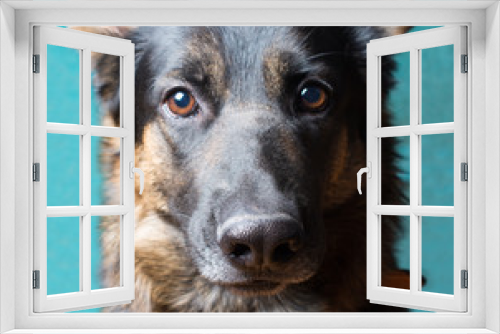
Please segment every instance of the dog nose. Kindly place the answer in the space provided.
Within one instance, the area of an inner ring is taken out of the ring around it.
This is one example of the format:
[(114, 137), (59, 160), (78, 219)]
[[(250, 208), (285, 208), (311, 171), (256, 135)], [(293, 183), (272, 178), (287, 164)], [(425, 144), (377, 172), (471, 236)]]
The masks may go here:
[(288, 262), (299, 252), (303, 245), (304, 241), (304, 233), (301, 225), (295, 220), (290, 217), (280, 217), (236, 217), (229, 220), (221, 226), (219, 233), (219, 245), (221, 249), (234, 266), (244, 269), (257, 269), (263, 266), (271, 268), (275, 268)]

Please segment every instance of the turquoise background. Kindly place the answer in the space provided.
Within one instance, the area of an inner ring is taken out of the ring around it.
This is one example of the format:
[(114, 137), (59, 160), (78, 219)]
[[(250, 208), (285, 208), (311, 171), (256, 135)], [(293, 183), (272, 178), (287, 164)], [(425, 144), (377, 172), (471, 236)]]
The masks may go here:
[[(77, 291), (79, 287), (78, 278), (79, 240), (78, 218), (50, 218), (47, 223), (48, 273), (48, 293), (52, 294)], [(79, 123), (78, 111), (79, 99), (78, 92), (79, 56), (77, 51), (60, 47), (48, 46), (48, 122)], [(441, 47), (431, 51), (425, 51), (422, 56), (422, 93), (423, 123), (453, 121), (453, 90), (452, 56), (453, 51), (452, 47)], [(452, 284), (453, 272), (453, 218), (425, 217), (422, 224), (423, 243), (422, 248), (422, 269), (427, 281), (424, 291), (453, 294)], [(79, 175), (79, 142), (77, 136), (61, 135), (48, 135), (47, 141), (48, 149), (48, 205), (78, 205), (79, 199), (78, 179)], [(428, 136), (422, 139), (423, 181), (423, 205), (453, 205), (453, 134)], [(396, 77), (398, 82), (396, 87), (389, 97), (389, 105), (394, 114), (395, 124), (409, 124), (409, 58), (403, 55), (395, 55), (397, 64)], [(102, 177), (98, 164), (99, 138), (93, 138), (91, 146), (92, 154), (92, 204), (102, 203), (101, 189)], [(100, 288), (99, 276), (100, 256), (98, 217), (92, 217), (92, 289)], [(399, 264), (401, 268), (409, 269), (409, 243), (408, 230), (405, 228), (397, 245)], [(408, 141), (401, 140), (398, 149), (401, 157), (399, 161), (400, 175), (403, 180), (409, 180), (408, 162), (409, 152)], [(92, 124), (98, 124), (100, 119), (96, 95), (93, 90), (92, 95)], [(424, 30), (433, 27), (416, 27), (412, 31)], [(80, 312), (94, 312), (100, 309), (93, 309)]]

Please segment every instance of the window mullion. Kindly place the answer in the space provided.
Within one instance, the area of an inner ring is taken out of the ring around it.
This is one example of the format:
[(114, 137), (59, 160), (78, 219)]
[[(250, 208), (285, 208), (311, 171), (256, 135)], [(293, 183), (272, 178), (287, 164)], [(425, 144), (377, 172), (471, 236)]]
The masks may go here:
[(419, 123), (419, 106), (420, 94), (419, 83), (420, 71), (419, 56), (417, 48), (410, 50), (410, 126), (411, 130), (410, 137), (410, 206), (411, 210), (410, 217), (410, 291), (413, 293), (418, 292), (420, 275), (420, 254), (419, 250), (420, 246), (419, 218), (415, 213), (413, 209), (420, 204), (419, 196), (420, 180), (420, 172), (419, 163), (420, 157), (419, 140), (419, 136), (414, 132)]
[(56, 123), (48, 122), (46, 126), (47, 132), (48, 133), (60, 134), (73, 135), (83, 135), (87, 133), (89, 128), (83, 125), (76, 124)]
[(129, 135), (130, 131), (126, 129), (122, 128), (118, 128), (99, 126), (92, 126), (89, 130), (92, 136), (109, 137), (125, 137)]
[(420, 135), (435, 134), (441, 134), (454, 133), (454, 122), (448, 122), (446, 123), (420, 124), (408, 126), (381, 127), (373, 130), (373, 135), (380, 138), (408, 136), (412, 133)]
[[(80, 275), (82, 283), (82, 291), (90, 293), (91, 287), (91, 215), (89, 210), (81, 219), (81, 223), (80, 246), (81, 250), (80, 267)], [(82, 53), (81, 77), (82, 79), (81, 90), (82, 124), (89, 130), (91, 123), (91, 49), (85, 48)], [(82, 202), (83, 206), (90, 209), (91, 203), (91, 134), (88, 130), (81, 138), (82, 142), (81, 154), (82, 186)]]
[(420, 206), (398, 205), (377, 205), (373, 207), (373, 213), (381, 215), (406, 216), (413, 214), (418, 216), (447, 217), (454, 217), (455, 212), (455, 208), (452, 206)]

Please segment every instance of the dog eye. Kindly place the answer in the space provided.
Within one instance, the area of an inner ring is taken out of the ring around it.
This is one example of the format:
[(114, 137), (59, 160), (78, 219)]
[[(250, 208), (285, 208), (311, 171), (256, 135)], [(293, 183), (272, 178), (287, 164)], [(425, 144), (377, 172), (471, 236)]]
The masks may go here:
[(196, 111), (197, 104), (195, 99), (187, 90), (183, 89), (175, 89), (166, 95), (166, 98), (164, 99), (162, 107), (164, 111), (168, 111), (173, 114), (177, 116), (185, 117), (190, 116)]
[(298, 106), (301, 112), (320, 112), (324, 110), (328, 104), (328, 94), (326, 90), (322, 87), (316, 84), (310, 84), (302, 87), (299, 94), (299, 102)]

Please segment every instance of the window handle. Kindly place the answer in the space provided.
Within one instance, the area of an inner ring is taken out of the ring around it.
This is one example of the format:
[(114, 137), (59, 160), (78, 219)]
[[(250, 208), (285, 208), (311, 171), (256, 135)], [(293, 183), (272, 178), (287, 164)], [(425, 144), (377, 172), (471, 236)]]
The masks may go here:
[(368, 166), (364, 168), (361, 168), (357, 173), (357, 188), (360, 195), (362, 194), (361, 186), (361, 182), (362, 174), (367, 173), (367, 177), (370, 178), (371, 178), (371, 162), (368, 162), (367, 164)]
[(141, 169), (134, 167), (134, 162), (130, 162), (129, 165), (129, 177), (132, 179), (134, 179), (134, 173), (138, 173), (140, 177), (140, 190), (139, 194), (142, 194), (144, 187), (144, 173)]

